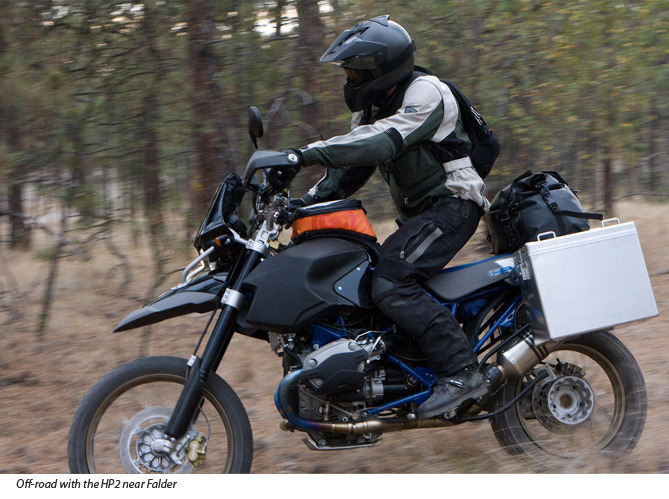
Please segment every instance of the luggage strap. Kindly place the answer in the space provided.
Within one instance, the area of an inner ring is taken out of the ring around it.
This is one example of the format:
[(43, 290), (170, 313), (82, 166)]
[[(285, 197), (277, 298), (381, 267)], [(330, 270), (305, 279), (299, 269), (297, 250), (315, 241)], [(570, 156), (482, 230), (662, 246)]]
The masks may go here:
[(510, 214), (508, 210), (505, 210), (500, 213), (499, 221), (500, 219), (502, 229), (510, 247), (518, 247), (522, 246), (522, 245), (513, 230), (511, 222), (510, 223), (511, 218)]
[(601, 214), (582, 212), (577, 212), (566, 210), (561, 210), (557, 202), (552, 196), (548, 187), (546, 177), (535, 184), (535, 187), (538, 188), (542, 196), (555, 215), (558, 226), (562, 233), (566, 232), (566, 227), (564, 221), (564, 216), (566, 216), (583, 219), (603, 220), (603, 215)]

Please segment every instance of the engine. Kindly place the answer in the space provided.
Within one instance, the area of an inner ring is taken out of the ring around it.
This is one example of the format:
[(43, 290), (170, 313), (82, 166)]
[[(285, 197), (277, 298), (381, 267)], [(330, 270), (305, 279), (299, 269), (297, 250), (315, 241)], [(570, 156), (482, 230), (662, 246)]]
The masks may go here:
[[(378, 331), (359, 331), (346, 338), (324, 340), (322, 335), (270, 334), (270, 342), (274, 351), (283, 355), (286, 374), (296, 368), (300, 369), (299, 381), (291, 402), (293, 409), (305, 420), (333, 423), (356, 423), (367, 417), (367, 410), (406, 396), (419, 389), (419, 382), (397, 367), (384, 356), (385, 350), (394, 351), (392, 339), (384, 334), (383, 339), (391, 341), (387, 344), (381, 339), (382, 333)], [(311, 449), (318, 450), (366, 446), (378, 443), (380, 434), (350, 435), (333, 434), (312, 431), (308, 433), (311, 438), (304, 441)], [(384, 413), (373, 417), (383, 417)]]
[(366, 376), (366, 366), (369, 362), (372, 352), (367, 350), (372, 346), (366, 348), (355, 341), (346, 339), (341, 339), (330, 343), (308, 355), (304, 361), (301, 380), (315, 395), (334, 394), (353, 391), (361, 387)]
[(345, 422), (350, 420), (365, 409), (407, 395), (416, 384), (415, 380), (393, 365), (384, 364), (382, 357), (385, 350), (385, 344), (370, 331), (359, 336), (355, 339), (338, 339), (318, 348), (309, 348), (293, 334), (271, 335), (273, 348), (276, 352), (282, 346), (284, 356), (289, 355), (294, 362), (302, 365), (302, 373), (300, 378), (299, 411), (301, 418)]

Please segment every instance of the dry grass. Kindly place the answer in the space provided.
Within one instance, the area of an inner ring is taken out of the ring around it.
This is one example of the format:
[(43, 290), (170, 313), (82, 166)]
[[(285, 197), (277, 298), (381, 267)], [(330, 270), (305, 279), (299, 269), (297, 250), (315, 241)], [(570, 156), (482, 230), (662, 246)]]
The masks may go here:
[[(117, 322), (139, 304), (134, 297), (144, 297), (152, 282), (148, 248), (133, 248), (129, 241), (119, 237), (116, 243), (131, 257), (133, 278), (130, 288), (119, 296), (120, 272), (109, 272), (119, 261), (100, 244), (92, 248), (98, 252), (85, 264), (69, 257), (61, 262), (54, 306), (44, 340), (40, 342), (34, 334), (47, 264), (29, 255), (1, 249), (0, 260), (5, 286), (8, 281), (7, 265), (27, 296), (12, 304), (22, 317), (14, 322), (8, 310), (0, 308), (0, 421), (3, 428), (0, 447), (0, 471), (7, 473), (67, 473), (66, 446), (70, 423), (80, 401), (88, 389), (107, 372), (139, 356), (143, 347), (148, 355), (189, 356), (207, 319), (202, 316), (174, 319), (152, 327), (151, 331), (132, 331), (114, 335), (110, 333)], [(650, 406), (645, 431), (633, 455), (617, 463), (591, 459), (586, 462), (562, 461), (531, 462), (508, 456), (497, 443), (487, 422), (437, 430), (424, 430), (384, 435), (382, 443), (374, 448), (327, 453), (309, 451), (301, 442), (302, 435), (283, 433), (278, 428), (281, 419), (274, 406), (273, 393), (281, 377), (281, 365), (264, 342), (239, 336), (234, 339), (218, 372), (233, 386), (245, 404), (253, 427), (255, 443), (254, 473), (595, 473), (619, 472), (634, 473), (669, 473), (669, 432), (664, 414), (669, 403), (668, 379), (669, 337), (666, 332), (669, 315), (669, 274), (659, 275), (669, 270), (669, 206), (630, 201), (617, 207), (621, 221), (636, 221), (647, 263), (652, 282), (661, 316), (655, 319), (619, 328), (615, 331), (636, 357), (645, 375)], [(462, 263), (487, 256), (482, 229), (454, 263)], [(380, 237), (393, 229), (392, 223), (374, 224)], [(190, 255), (176, 257), (169, 263), (174, 269), (184, 265)], [(17, 296), (4, 294), (2, 304)], [(174, 284), (175, 276), (166, 286)]]

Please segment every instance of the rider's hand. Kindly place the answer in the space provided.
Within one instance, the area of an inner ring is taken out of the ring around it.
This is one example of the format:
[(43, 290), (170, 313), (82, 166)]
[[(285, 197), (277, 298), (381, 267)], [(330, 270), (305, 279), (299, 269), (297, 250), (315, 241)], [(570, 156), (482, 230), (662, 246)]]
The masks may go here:
[(288, 208), (291, 212), (296, 210), (296, 209), (304, 207), (307, 205), (303, 198), (291, 198), (289, 204)]
[[(291, 148), (293, 149), (287, 149), (283, 151), (282, 152), (289, 155), (293, 155), (297, 157), (296, 164), (300, 167), (304, 167), (304, 161), (302, 151), (299, 149)], [(292, 162), (292, 157), (291, 160)]]
[(268, 178), (269, 183), (276, 192), (280, 192), (289, 187), (292, 181), (300, 170), (303, 164), (302, 154), (297, 150), (287, 150), (283, 152), (289, 155), (289, 161), (294, 161), (293, 165), (286, 166), (279, 168), (275, 168), (269, 171)]

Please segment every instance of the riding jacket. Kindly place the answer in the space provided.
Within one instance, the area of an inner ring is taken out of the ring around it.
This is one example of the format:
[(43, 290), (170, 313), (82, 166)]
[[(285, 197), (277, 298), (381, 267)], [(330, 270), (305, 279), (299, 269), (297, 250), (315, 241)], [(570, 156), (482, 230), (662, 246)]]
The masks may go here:
[(484, 211), (488, 211), (489, 203), (483, 195), (485, 185), (464, 151), (471, 143), (460, 121), (458, 105), (449, 88), (435, 76), (423, 75), (398, 88), (382, 108), (373, 107), (353, 114), (351, 133), (310, 144), (301, 150), (305, 166), (320, 164), (328, 167), (325, 176), (304, 196), (308, 202), (321, 202), (346, 198), (362, 187), (378, 167), (383, 178), (388, 184), (402, 221), (415, 216), (425, 201), (431, 198), (454, 197), (473, 201)]

